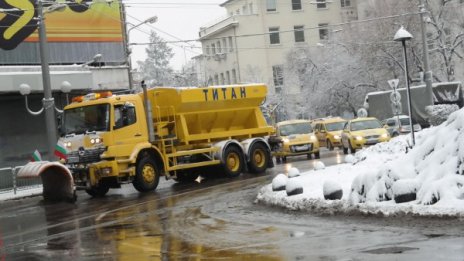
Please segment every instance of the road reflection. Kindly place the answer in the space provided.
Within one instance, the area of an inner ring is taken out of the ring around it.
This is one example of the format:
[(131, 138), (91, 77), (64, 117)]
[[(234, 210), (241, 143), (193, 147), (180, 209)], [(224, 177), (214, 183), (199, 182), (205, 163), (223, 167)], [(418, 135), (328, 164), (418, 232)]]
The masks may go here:
[[(189, 242), (181, 239), (173, 233), (176, 229), (179, 229), (179, 213), (175, 214), (176, 197), (160, 201), (154, 201), (132, 208), (128, 208), (112, 212), (99, 216), (96, 220), (96, 228), (97, 240), (105, 246), (100, 253), (101, 257), (123, 260), (177, 260), (182, 259), (193, 260), (218, 259), (240, 257), (239, 260), (253, 260), (264, 261), (283, 260), (274, 255), (247, 253), (237, 251), (221, 250), (206, 246), (198, 242)], [(196, 216), (195, 219), (202, 215), (200, 209), (189, 209), (180, 215), (189, 215), (180, 218), (184, 220), (189, 220), (190, 216)], [(220, 221), (213, 224), (209, 224), (209, 229), (220, 229), (220, 226), (225, 226)], [(208, 228), (203, 232), (208, 234)], [(193, 222), (192, 226), (197, 225)]]

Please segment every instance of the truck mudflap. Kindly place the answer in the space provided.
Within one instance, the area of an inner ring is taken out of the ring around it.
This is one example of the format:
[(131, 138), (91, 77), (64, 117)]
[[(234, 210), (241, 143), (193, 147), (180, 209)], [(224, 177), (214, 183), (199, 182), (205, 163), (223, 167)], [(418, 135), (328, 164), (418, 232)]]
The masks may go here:
[(35, 162), (30, 162), (20, 169), (17, 175), (17, 178), (30, 178), (41, 177), (43, 188), (43, 196), (45, 201), (68, 201), (72, 202), (76, 201), (76, 196), (73, 177), (69, 169), (64, 165), (58, 162), (40, 161)]

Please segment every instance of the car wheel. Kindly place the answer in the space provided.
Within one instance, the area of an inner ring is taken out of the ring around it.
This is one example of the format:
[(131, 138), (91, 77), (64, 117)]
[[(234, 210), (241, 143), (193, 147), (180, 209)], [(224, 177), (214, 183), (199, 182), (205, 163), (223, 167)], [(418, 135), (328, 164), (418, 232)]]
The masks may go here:
[(396, 137), (400, 135), (396, 132), (395, 131), (392, 135), (392, 137)]
[(312, 154), (307, 154), (307, 159), (311, 160), (310, 159), (312, 158), (311, 155)]
[(349, 145), (349, 146), (350, 151), (353, 155), (356, 151), (355, 147), (354, 149), (353, 146), (351, 144), (350, 140), (348, 143)]
[(285, 163), (287, 162), (287, 158), (285, 157), (286, 156), (282, 157), (282, 162)]
[(327, 148), (332, 151), (333, 150), (334, 150), (333, 144), (332, 144), (330, 140), (328, 140), (327, 143)]
[(320, 159), (320, 152), (318, 151), (314, 153), (315, 160), (316, 159)]

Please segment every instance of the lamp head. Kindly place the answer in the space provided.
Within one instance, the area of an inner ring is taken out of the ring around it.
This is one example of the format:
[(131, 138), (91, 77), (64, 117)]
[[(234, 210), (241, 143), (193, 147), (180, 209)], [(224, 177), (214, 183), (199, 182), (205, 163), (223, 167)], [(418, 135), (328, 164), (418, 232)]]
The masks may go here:
[(396, 32), (393, 40), (396, 41), (404, 41), (412, 39), (413, 37), (407, 30), (406, 31), (402, 25), (399, 30)]
[(20, 84), (19, 89), (20, 94), (24, 96), (25, 95), (29, 95), (31, 92), (31, 88), (28, 84), (22, 83), (24, 84)]
[(61, 91), (64, 93), (68, 93), (70, 92), (72, 87), (71, 83), (67, 81), (63, 81), (61, 84)]

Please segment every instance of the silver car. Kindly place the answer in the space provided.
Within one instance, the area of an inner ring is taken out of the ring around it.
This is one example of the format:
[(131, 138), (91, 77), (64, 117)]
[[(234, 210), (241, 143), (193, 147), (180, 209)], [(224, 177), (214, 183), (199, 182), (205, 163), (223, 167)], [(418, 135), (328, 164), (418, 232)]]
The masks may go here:
[[(383, 123), (385, 127), (388, 131), (391, 137), (395, 137), (399, 135), (404, 134), (410, 133), (411, 129), (410, 123), (409, 116), (405, 115), (398, 115), (400, 116), (396, 116), (384, 120)], [(422, 129), (420, 125), (416, 123), (417, 124), (413, 124), (415, 132), (419, 131)]]

